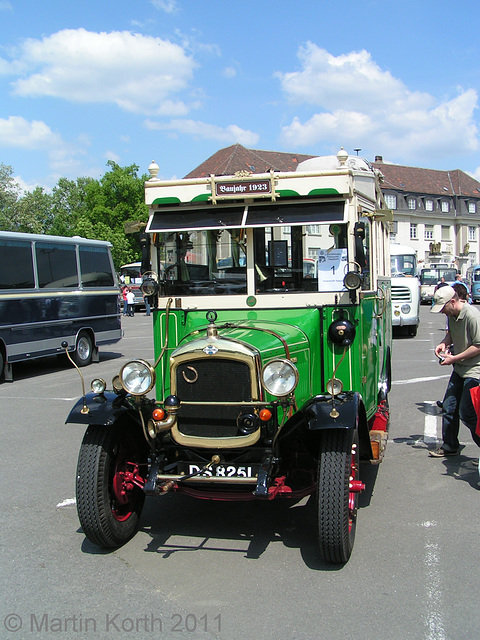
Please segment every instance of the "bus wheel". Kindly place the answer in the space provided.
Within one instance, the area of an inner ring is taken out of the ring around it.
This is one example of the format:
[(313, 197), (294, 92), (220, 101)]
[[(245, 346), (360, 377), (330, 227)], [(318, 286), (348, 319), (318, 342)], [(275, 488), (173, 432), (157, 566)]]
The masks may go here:
[(75, 350), (72, 354), (72, 358), (76, 365), (80, 367), (89, 365), (91, 363), (93, 354), (93, 344), (91, 336), (85, 331), (81, 331), (78, 336)]
[(142, 487), (144, 483), (141, 473), (145, 473), (147, 461), (145, 449), (138, 437), (124, 426), (118, 425), (110, 426), (90, 425), (87, 429), (80, 448), (77, 469), (76, 489), (77, 511), (81, 526), (87, 538), (93, 543), (105, 548), (116, 548), (127, 542), (136, 532), (145, 497)]
[(3, 378), (5, 363), (4, 357), (1, 347), (0, 350), (0, 380), (4, 379)]
[(326, 432), (322, 438), (320, 449), (317, 492), (318, 512), (318, 534), (320, 554), (325, 561), (333, 563), (343, 563), (347, 562), (352, 552), (355, 536), (358, 494), (363, 486), (358, 479), (358, 434), (356, 430), (352, 444), (351, 433), (346, 429), (337, 429)]

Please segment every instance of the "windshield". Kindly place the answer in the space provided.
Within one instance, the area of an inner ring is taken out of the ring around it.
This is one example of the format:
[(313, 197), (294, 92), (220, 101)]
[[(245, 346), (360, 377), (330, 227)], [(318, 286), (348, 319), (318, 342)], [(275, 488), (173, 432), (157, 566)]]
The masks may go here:
[[(159, 234), (157, 244), (166, 295), (227, 295), (247, 293), (247, 232), (253, 247), (255, 293), (274, 293), (317, 291), (345, 291), (343, 280), (348, 269), (349, 261), (347, 246), (347, 224), (314, 224), (299, 226), (264, 226), (252, 229), (249, 233), (246, 229), (194, 230)], [(369, 236), (366, 232), (363, 242), (363, 254), (355, 261), (366, 270), (367, 264)], [(369, 280), (365, 273), (364, 278), (365, 287)]]
[(142, 280), (140, 271), (141, 267), (141, 262), (124, 265), (120, 268), (120, 281), (126, 285), (135, 284), (141, 284)]
[(391, 255), (391, 270), (392, 276), (405, 275), (411, 276), (415, 276), (416, 272), (416, 256), (411, 254), (406, 254), (402, 255)]
[(430, 269), (426, 269), (422, 270), (421, 274), (420, 281), (422, 285), (437, 285), (443, 278), (445, 282), (449, 283), (453, 283), (456, 278), (456, 270), (449, 268), (441, 268), (439, 269), (434, 268)]

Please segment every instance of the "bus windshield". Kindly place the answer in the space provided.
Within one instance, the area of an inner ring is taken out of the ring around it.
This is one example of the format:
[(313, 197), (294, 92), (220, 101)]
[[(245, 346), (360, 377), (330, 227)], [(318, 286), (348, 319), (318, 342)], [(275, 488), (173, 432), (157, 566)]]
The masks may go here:
[[(255, 293), (272, 293), (312, 291), (345, 291), (343, 280), (347, 271), (348, 257), (346, 224), (330, 225), (281, 226), (256, 228), (252, 230), (255, 274)], [(158, 247), (166, 295), (221, 295), (246, 294), (247, 288), (246, 229), (192, 230), (181, 232), (159, 234)], [(369, 283), (366, 275), (363, 283)]]
[(392, 276), (404, 275), (409, 276), (416, 276), (416, 256), (413, 254), (406, 254), (404, 255), (391, 255), (391, 268)]
[(420, 281), (421, 285), (437, 285), (440, 281), (443, 277), (447, 283), (454, 283), (456, 276), (456, 270), (452, 268), (428, 268), (421, 271)]

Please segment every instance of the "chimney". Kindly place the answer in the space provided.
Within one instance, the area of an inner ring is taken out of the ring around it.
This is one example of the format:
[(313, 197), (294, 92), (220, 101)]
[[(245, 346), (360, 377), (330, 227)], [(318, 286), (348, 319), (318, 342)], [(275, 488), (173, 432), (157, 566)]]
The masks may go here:
[(381, 156), (377, 155), (376, 157), (375, 155), (375, 162), (383, 163), (383, 156)]

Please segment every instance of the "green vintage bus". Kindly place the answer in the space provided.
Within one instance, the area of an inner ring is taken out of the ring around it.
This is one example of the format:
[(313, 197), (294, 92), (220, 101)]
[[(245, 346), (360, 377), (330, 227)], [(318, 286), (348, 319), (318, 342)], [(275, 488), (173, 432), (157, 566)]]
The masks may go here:
[(145, 496), (176, 492), (213, 500), (262, 500), (311, 498), (316, 504), (315, 530), (320, 556), (329, 563), (345, 563), (350, 557), (355, 536), (358, 494), (364, 489), (360, 465), (380, 462), (387, 442), (389, 389), (391, 384), (391, 311), (389, 237), (390, 212), (383, 206), (378, 175), (367, 162), (342, 150), (335, 156), (301, 162), (296, 172), (238, 175), (167, 181), (157, 179), (158, 168), (153, 162), (145, 189), (150, 215), (146, 230), (151, 240), (151, 272), (144, 274), (143, 291), (152, 298), (156, 362), (138, 359), (124, 365), (108, 391), (99, 379), (73, 409), (66, 421), (88, 425), (79, 456), (77, 475), (77, 505), (80, 522), (88, 539), (104, 548), (122, 545), (135, 533)]

